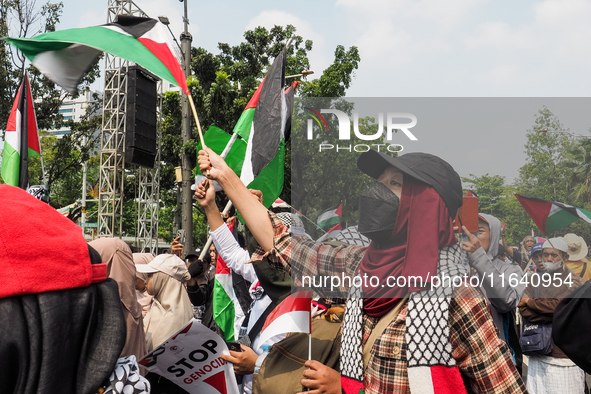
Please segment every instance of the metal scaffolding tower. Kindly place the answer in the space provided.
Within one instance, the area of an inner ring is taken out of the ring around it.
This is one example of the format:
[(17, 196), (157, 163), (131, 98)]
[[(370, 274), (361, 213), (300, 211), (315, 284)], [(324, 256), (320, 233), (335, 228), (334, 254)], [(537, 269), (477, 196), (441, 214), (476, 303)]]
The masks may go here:
[[(127, 76), (128, 62), (105, 52), (105, 87), (103, 97), (103, 114), (101, 138), (99, 194), (98, 229), (99, 236), (106, 237), (122, 236), (123, 191), (125, 176), (125, 143)], [(135, 237), (141, 242), (138, 246), (153, 253), (157, 253), (159, 184), (160, 135), (157, 137), (158, 144), (155, 169), (140, 168), (139, 173), (138, 210), (138, 231)], [(118, 15), (127, 15), (147, 17), (145, 13), (130, 0), (108, 0), (108, 10), (107, 23), (114, 22)]]
[(158, 255), (158, 230), (159, 208), (159, 196), (161, 137), (162, 103), (162, 88), (163, 84), (160, 80), (158, 84), (159, 99), (158, 97), (157, 114), (158, 118), (157, 129), (156, 151), (155, 164), (153, 169), (139, 167), (138, 213), (138, 223), (136, 241), (136, 245), (142, 252), (151, 253), (154, 255)]

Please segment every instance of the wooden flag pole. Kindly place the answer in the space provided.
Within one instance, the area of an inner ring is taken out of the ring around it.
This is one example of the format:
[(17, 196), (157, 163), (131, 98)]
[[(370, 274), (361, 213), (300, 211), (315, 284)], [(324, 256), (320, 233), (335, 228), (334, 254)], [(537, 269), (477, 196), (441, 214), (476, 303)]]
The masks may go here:
[[(196, 123), (200, 140), (203, 149), (207, 148), (206, 147), (204, 140), (202, 131), (194, 102), (191, 95), (190, 92), (187, 96), (194, 116)], [(209, 178), (210, 175), (209, 170), (206, 170), (205, 176)], [(206, 190), (209, 185), (210, 184), (206, 184)]]
[(187, 95), (196, 123), (201, 144), (204, 149), (206, 146), (204, 140), (202, 131), (194, 102), (191, 94), (187, 94)]

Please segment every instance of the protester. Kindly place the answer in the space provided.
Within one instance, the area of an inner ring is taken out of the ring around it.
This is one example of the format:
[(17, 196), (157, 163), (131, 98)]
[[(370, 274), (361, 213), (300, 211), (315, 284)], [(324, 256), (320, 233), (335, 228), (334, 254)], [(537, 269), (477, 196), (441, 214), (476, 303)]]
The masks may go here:
[(191, 320), (193, 316), (191, 304), (183, 285), (190, 277), (184, 262), (172, 253), (167, 255), (158, 255), (148, 264), (135, 266), (138, 271), (149, 275), (147, 290), (154, 298), (152, 306), (144, 319), (147, 347), (148, 352), (156, 348)]
[(191, 302), (197, 312), (195, 317), (209, 328), (213, 320), (213, 314), (212, 307), (214, 280), (210, 272), (211, 260), (209, 253), (206, 253), (202, 261), (197, 254), (190, 254), (186, 256), (186, 262), (191, 278), (187, 283), (187, 291)]
[(107, 265), (108, 275), (117, 282), (127, 328), (127, 337), (125, 346), (121, 354), (121, 358), (134, 355), (138, 361), (146, 354), (145, 337), (143, 323), (142, 306), (138, 303), (135, 290), (136, 278), (136, 271), (131, 251), (128, 245), (120, 239), (114, 238), (100, 238), (89, 243), (94, 249), (98, 251), (102, 259)]
[[(444, 297), (431, 299), (433, 294), (421, 287), (388, 288), (365, 286), (365, 300), (349, 298), (342, 337), (341, 374), (315, 361), (307, 361), (302, 385), (320, 392), (358, 392), (362, 388), (366, 393), (423, 392), (437, 392), (441, 389), (459, 393), (466, 392), (460, 372), (466, 377), (472, 390), (479, 392), (525, 392), (525, 387), (516, 369), (506, 344), (499, 339), (485, 300), (479, 297), (476, 290), (463, 285), (452, 292), (443, 288)], [(383, 279), (387, 276), (424, 276), (445, 272), (463, 273), (461, 248), (455, 242), (452, 220), (462, 202), (461, 180), (449, 164), (437, 157), (422, 153), (410, 153), (395, 159), (385, 154), (371, 150), (360, 155), (357, 167), (379, 181), (361, 196), (359, 232), (373, 240), (369, 248), (357, 246), (333, 246), (316, 243), (304, 237), (291, 237), (284, 225), (252, 196), (222, 159), (213, 150), (199, 151), (199, 164), (202, 172), (206, 172), (222, 186), (240, 213), (261, 246), (250, 261), (255, 265), (268, 262), (279, 271), (295, 272), (297, 282), (301, 275), (346, 275), (355, 277), (358, 272)], [(389, 314), (385, 331), (377, 336), (365, 363), (361, 346), (363, 338), (368, 338), (381, 317)], [(420, 326), (431, 326), (434, 333), (426, 338), (418, 335)], [(201, 184), (196, 191), (201, 199), (205, 192)], [(429, 345), (438, 352), (420, 352)], [(401, 301), (406, 295), (411, 299), (407, 302)]]
[(586, 243), (583, 238), (572, 233), (568, 233), (563, 238), (568, 246), (568, 260), (566, 263), (566, 267), (582, 278), (586, 283), (591, 277), (591, 268), (589, 261), (586, 257), (588, 248)]
[[(136, 295), (138, 302), (142, 308), (142, 314), (144, 318), (151, 307), (153, 300), (153, 296), (148, 293), (147, 290), (148, 275), (144, 273), (138, 272), (136, 269)], [(137, 266), (139, 264), (147, 264), (153, 260), (154, 256), (150, 253), (133, 253), (134, 264)]]
[[(210, 234), (216, 249), (221, 257), (234, 274), (239, 275), (252, 284), (250, 288), (251, 302), (250, 308), (246, 309), (247, 317), (244, 334), (239, 336), (242, 340), (246, 336), (248, 345), (241, 344), (242, 352), (231, 351), (229, 356), (222, 354), (222, 358), (234, 364), (234, 368), (237, 374), (244, 376), (242, 381), (241, 392), (247, 394), (252, 393), (253, 375), (258, 357), (263, 354), (263, 346), (259, 342), (262, 325), (257, 323), (264, 323), (265, 319), (277, 304), (267, 295), (261, 285), (253, 264), (246, 264), (250, 259), (250, 255), (234, 236), (225, 222), (215, 202), (215, 188), (209, 188), (202, 199), (200, 194), (196, 193), (197, 200), (204, 209), (211, 229)], [(272, 337), (268, 344), (271, 345), (284, 338), (285, 334)], [(260, 192), (252, 191), (258, 197)]]
[[(0, 185), (0, 269), (3, 273), (0, 280), (0, 380), (0, 393), (36, 393), (93, 394), (110, 387), (110, 377), (125, 345), (126, 324), (116, 282), (107, 277), (107, 266), (96, 251), (86, 243), (80, 228), (48, 205), (32, 197), (22, 190), (8, 185)], [(149, 392), (143, 381), (137, 383)], [(32, 249), (40, 251), (31, 258)]]
[(217, 256), (218, 256), (217, 250), (214, 244), (212, 242), (212, 244), (210, 247), (209, 252), (212, 263), (213, 264), (215, 265), (217, 260)]
[(540, 242), (533, 245), (531, 249), (531, 258), (532, 264), (535, 270), (539, 271), (540, 267), (543, 271), (544, 269), (542, 264), (543, 258), (543, 244), (545, 243)]
[[(543, 244), (543, 269), (540, 269), (540, 280), (535, 281), (533, 276), (531, 279), (524, 296), (519, 305), (521, 315), (530, 322), (536, 324), (547, 324), (552, 323), (555, 310), (559, 303), (574, 290), (583, 284), (582, 279), (564, 267), (564, 263), (568, 258), (568, 245), (562, 238), (551, 238)], [(560, 348), (553, 343), (551, 353), (547, 355), (530, 355), (529, 359), (527, 377), (527, 388), (530, 394), (560, 393), (567, 394), (578, 394), (583, 392), (585, 384), (584, 372), (569, 359)], [(533, 286), (534, 281), (539, 285)], [(551, 279), (544, 282), (544, 278)]]
[(506, 240), (505, 233), (506, 225), (506, 221), (504, 221), (501, 230), (501, 236), (502, 246), (506, 249), (509, 256), (514, 261), (520, 266), (522, 271), (532, 273), (531, 266), (531, 247), (536, 243), (536, 239), (532, 236), (526, 236), (522, 241), (520, 250), (518, 251), (508, 247)]
[(463, 249), (467, 251), (469, 265), (476, 270), (477, 277), (482, 279), (481, 287), (490, 303), (493, 320), (498, 330), (500, 338), (507, 343), (514, 353), (517, 369), (521, 372), (522, 356), (518, 341), (518, 335), (515, 317), (515, 310), (521, 299), (526, 288), (525, 283), (521, 279), (523, 274), (519, 266), (507, 262), (497, 257), (499, 249), (504, 247), (499, 244), (501, 232), (501, 223), (497, 218), (491, 215), (480, 213), (478, 221), (478, 236), (475, 236), (466, 230), (464, 230), (467, 239), (462, 244)]

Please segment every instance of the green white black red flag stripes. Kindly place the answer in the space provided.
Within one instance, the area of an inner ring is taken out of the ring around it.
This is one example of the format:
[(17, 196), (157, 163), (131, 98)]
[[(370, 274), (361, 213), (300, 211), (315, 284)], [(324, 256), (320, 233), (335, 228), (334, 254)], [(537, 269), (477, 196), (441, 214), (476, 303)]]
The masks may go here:
[(8, 119), (5, 135), (5, 140), (2, 158), (1, 174), (5, 183), (13, 186), (17, 186), (26, 190), (29, 182), (28, 171), (28, 157), (40, 156), (40, 146), (37, 128), (37, 124), (29, 82), (26, 72), (23, 78)]
[[(275, 60), (264, 80), (257, 89), (239, 119), (233, 131), (240, 136), (233, 144), (225, 160), (248, 188), (262, 190), (265, 206), (269, 208), (283, 190), (285, 150), (285, 134), (290, 125), (294, 91), (298, 83), (294, 83), (284, 91), (283, 86), (284, 79), (287, 45), (281, 54)], [(231, 137), (220, 129), (212, 125), (204, 136), (206, 145), (220, 155)]]
[(115, 23), (83, 28), (77, 28), (45, 33), (31, 38), (8, 38), (4, 39), (21, 50), (31, 63), (50, 79), (71, 93), (75, 92), (80, 81), (101, 52), (107, 52), (140, 65), (161, 78), (181, 88), (183, 92), (188, 93), (185, 77), (177, 59), (173, 54), (169, 33), (163, 24), (154, 19), (129, 16), (119, 16)]
[(566, 204), (558, 202), (545, 200), (521, 194), (514, 194), (519, 201), (543, 234), (550, 234), (580, 219), (585, 221), (591, 224), (591, 212)]
[(330, 208), (324, 211), (318, 216), (317, 221), (318, 228), (322, 229), (329, 227), (333, 227), (341, 222), (342, 218), (342, 204), (338, 205), (340, 206)]
[[(223, 259), (219, 255), (216, 264), (216, 270), (213, 293), (212, 308), (213, 318), (216, 323), (224, 333), (224, 337), (226, 341), (234, 341), (238, 339), (239, 330), (245, 315), (241, 307), (233, 287), (232, 272)], [(236, 237), (235, 221), (228, 226), (232, 232)]]

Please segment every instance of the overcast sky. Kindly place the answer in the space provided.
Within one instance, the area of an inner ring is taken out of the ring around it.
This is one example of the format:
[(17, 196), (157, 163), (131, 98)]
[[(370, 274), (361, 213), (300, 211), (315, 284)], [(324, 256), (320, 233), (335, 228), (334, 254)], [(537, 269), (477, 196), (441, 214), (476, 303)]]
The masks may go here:
[[(235, 45), (241, 41), (243, 32), (254, 27), (293, 24), (304, 38), (314, 40), (314, 47), (310, 55), (311, 67), (318, 75), (331, 63), (336, 45), (359, 47), (361, 62), (347, 95), (351, 97), (588, 97), (591, 90), (591, 1), (579, 0), (564, 1), (452, 0), (303, 0), (296, 2), (262, 1), (245, 1), (218, 2), (189, 0), (189, 18), (193, 44), (217, 54), (217, 42)], [(467, 133), (461, 126), (447, 138), (457, 142), (458, 153), (422, 142), (419, 134), (411, 150), (425, 150), (452, 161), (463, 155), (473, 159), (454, 163), (461, 175), (503, 174), (511, 182), (525, 161), (523, 150), (526, 130), (533, 125), (535, 110), (525, 106), (520, 120), (511, 127), (503, 127), (492, 133), (487, 127)], [(64, 11), (59, 29), (97, 25), (106, 22), (107, 0), (93, 1), (64, 0)], [(169, 16), (172, 30), (177, 37), (182, 30), (183, 3), (176, 0), (139, 0), (135, 3), (151, 17)], [(564, 114), (560, 120), (576, 134), (588, 134), (587, 101), (576, 101), (580, 113)], [(487, 154), (477, 154), (477, 149), (487, 150)], [(396, 112), (411, 112), (398, 108)], [(558, 113), (560, 109), (547, 106)]]

